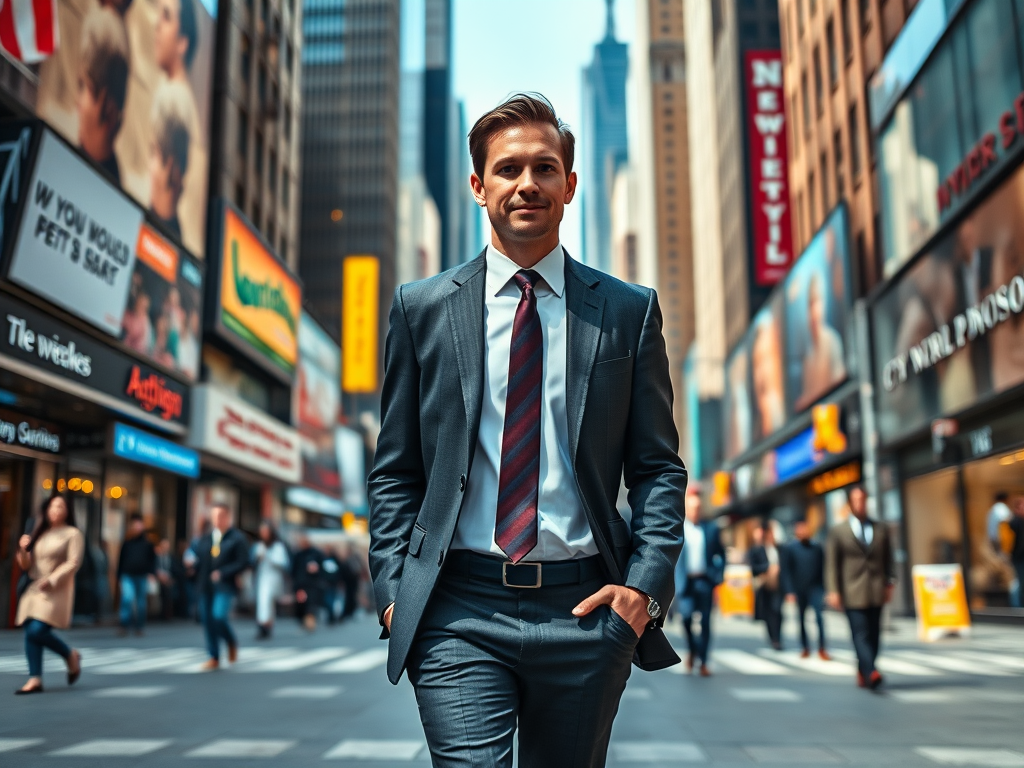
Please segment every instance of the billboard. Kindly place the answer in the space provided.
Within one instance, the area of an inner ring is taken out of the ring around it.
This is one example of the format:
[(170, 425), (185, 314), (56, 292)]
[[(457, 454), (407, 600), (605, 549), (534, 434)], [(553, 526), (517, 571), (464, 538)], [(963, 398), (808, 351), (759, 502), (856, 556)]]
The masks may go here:
[(200, 264), (145, 223), (142, 211), (125, 194), (99, 176), (58, 137), (46, 129), (39, 131), (34, 163), (21, 199), (20, 218), (12, 240), (6, 278), (114, 337), (138, 356), (191, 380), (196, 378), (199, 356), (203, 274)]
[(730, 460), (750, 448), (753, 432), (752, 400), (751, 395), (749, 346), (745, 338), (733, 350), (726, 362), (726, 380), (724, 416), (726, 425), (724, 457)]
[(302, 484), (340, 501), (341, 484), (335, 440), (335, 430), (340, 414), (340, 349), (330, 337), (307, 313), (302, 312), (299, 332), (299, 358), (296, 380), (293, 390), (293, 422), (298, 428), (302, 458)]
[(765, 305), (756, 315), (749, 331), (750, 347), (751, 389), (754, 408), (753, 412), (754, 440), (760, 441), (783, 427), (787, 417), (783, 345), (784, 332), (783, 323), (783, 293), (775, 292)]
[(366, 486), (366, 464), (365, 460), (366, 448), (363, 436), (354, 429), (339, 426), (336, 431), (338, 462), (342, 479), (342, 498), (345, 510), (364, 515), (368, 513), (368, 505)]
[(811, 241), (786, 279), (785, 288), (786, 338), (789, 403), (792, 413), (805, 410), (847, 378), (846, 347), (843, 336), (847, 328), (852, 300), (850, 286), (849, 230), (846, 209), (841, 207), (834, 211)]
[(745, 51), (744, 58), (744, 74), (746, 90), (747, 133), (749, 142), (751, 211), (755, 283), (760, 286), (772, 286), (783, 278), (793, 262), (792, 239), (788, 182), (788, 167), (783, 69), (780, 50)]
[(301, 283), (276, 256), (242, 215), (226, 202), (222, 205), (219, 300), (216, 318), (219, 330), (227, 332), (228, 337), (254, 358), (287, 379), (292, 378), (298, 359), (298, 339), (302, 300)]
[(344, 391), (350, 393), (368, 393), (376, 391), (378, 376), (378, 354), (379, 260), (373, 256), (350, 256), (345, 258), (343, 269), (342, 325), (342, 349), (344, 357), (342, 386)]
[(1024, 167), (1019, 168), (955, 228), (940, 239), (896, 280), (871, 309), (879, 412), (879, 430), (884, 441), (891, 441), (923, 427), (936, 417), (952, 415), (984, 399), (1024, 383)]
[(55, 54), (40, 65), (35, 112), (77, 148), (156, 219), (164, 233), (196, 255), (203, 255), (205, 238), (210, 119), (217, 3), (213, 0), (147, 0), (101, 3), (90, 0), (58, 0), (56, 4), (60, 44)]

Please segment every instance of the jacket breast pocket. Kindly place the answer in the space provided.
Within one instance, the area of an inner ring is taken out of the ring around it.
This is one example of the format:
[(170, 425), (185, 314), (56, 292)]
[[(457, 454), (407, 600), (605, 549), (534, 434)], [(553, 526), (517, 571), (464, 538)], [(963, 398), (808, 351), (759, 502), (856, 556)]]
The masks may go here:
[(626, 373), (632, 371), (633, 360), (630, 352), (627, 356), (614, 359), (596, 362), (593, 371), (593, 379), (602, 378)]
[(408, 552), (413, 557), (418, 557), (424, 540), (426, 535), (426, 531), (419, 524), (415, 524), (410, 539), (409, 548)]

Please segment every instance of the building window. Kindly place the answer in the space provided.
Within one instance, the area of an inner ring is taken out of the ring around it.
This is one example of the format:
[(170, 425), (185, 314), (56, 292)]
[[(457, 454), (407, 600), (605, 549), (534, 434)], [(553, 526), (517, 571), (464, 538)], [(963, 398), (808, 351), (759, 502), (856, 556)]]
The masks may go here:
[(263, 167), (263, 139), (261, 134), (257, 132), (255, 146), (255, 169), (257, 177), (262, 179)]
[(248, 144), (248, 119), (246, 113), (240, 108), (238, 114), (238, 151), (244, 167), (247, 154)]
[(800, 250), (804, 235), (804, 218), (805, 214), (804, 207), (804, 197), (802, 191), (797, 194), (796, 223), (797, 244), (795, 244), (796, 250)]
[(240, 42), (240, 73), (242, 82), (248, 85), (250, 80), (251, 58), (251, 45), (248, 36), (242, 34)]
[(822, 152), (820, 156), (819, 167), (821, 184), (822, 206), (823, 214), (831, 209), (830, 198), (828, 162), (827, 152)]
[(797, 11), (797, 22), (798, 36), (803, 36), (804, 30), (803, 0), (795, 0)]
[(793, 44), (790, 43), (791, 23), (791, 8), (786, 6), (785, 11), (784, 22), (782, 26), (781, 43), (786, 55), (786, 60), (791, 62)]
[(836, 185), (837, 189), (837, 195), (841, 200), (845, 195), (845, 180), (843, 164), (843, 151), (841, 130), (837, 129), (834, 133), (833, 142), (833, 155), (835, 166)]
[(826, 39), (830, 85), (833, 90), (838, 87), (838, 58), (835, 44), (834, 29), (834, 21), (830, 18), (827, 23), (826, 28)]
[(815, 202), (815, 175), (812, 170), (809, 174), (807, 185), (807, 193), (809, 213), (809, 230), (813, 232), (817, 218)]
[(855, 182), (860, 178), (862, 166), (859, 137), (859, 126), (857, 104), (852, 104), (849, 110), (848, 126), (850, 147), (851, 174)]
[(813, 53), (814, 81), (816, 105), (816, 112), (819, 117), (823, 114), (824, 108), (824, 93), (819, 46), (814, 46)]
[(808, 80), (806, 70), (801, 74), (801, 92), (802, 104), (803, 122), (805, 138), (810, 139), (810, 134), (811, 119), (810, 110)]
[(282, 182), (281, 186), (282, 206), (285, 211), (287, 211), (290, 201), (290, 177), (288, 169), (285, 167), (282, 171)]
[(796, 122), (799, 114), (797, 104), (797, 97), (795, 91), (791, 97), (791, 111), (787, 120), (789, 132), (792, 136), (793, 157), (799, 156), (800, 143), (798, 139), (797, 128)]
[(840, 9), (840, 26), (842, 38), (843, 55), (848, 65), (852, 61), (853, 57), (853, 47), (850, 32), (849, 9), (849, 0), (841, 0)]
[(235, 188), (235, 204), (239, 210), (245, 210), (245, 185), (238, 181)]
[(269, 192), (271, 198), (276, 197), (277, 181), (277, 159), (276, 152), (272, 151), (270, 154), (269, 166), (268, 170)]

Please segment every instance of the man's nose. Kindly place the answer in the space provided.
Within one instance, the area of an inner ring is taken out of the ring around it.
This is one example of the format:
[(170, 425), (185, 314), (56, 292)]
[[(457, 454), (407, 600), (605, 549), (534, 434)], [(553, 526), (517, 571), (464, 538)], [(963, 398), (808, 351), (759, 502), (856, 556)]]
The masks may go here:
[(519, 180), (519, 190), (521, 194), (535, 194), (539, 192), (539, 186), (536, 181), (535, 176), (529, 168), (525, 168), (522, 173)]

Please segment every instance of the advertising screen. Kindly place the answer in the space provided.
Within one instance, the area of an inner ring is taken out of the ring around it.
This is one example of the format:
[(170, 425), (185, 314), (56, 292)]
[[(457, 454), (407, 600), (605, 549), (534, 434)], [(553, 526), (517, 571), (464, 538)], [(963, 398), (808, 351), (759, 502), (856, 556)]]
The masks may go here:
[(343, 380), (342, 385), (346, 393), (367, 393), (376, 391), (378, 379), (378, 302), (380, 264), (375, 256), (350, 256), (345, 258), (343, 267), (342, 328), (342, 345), (344, 356)]
[(264, 360), (288, 377), (293, 375), (298, 358), (298, 335), (302, 302), (300, 282), (274, 255), (244, 218), (226, 203), (223, 207), (219, 320), (220, 325), (238, 339), (242, 340)]
[(749, 349), (745, 339), (732, 352), (726, 364), (726, 389), (724, 415), (726, 424), (725, 447), (724, 453), (726, 459), (734, 458), (750, 448), (753, 431), (752, 402), (751, 394)]
[(785, 425), (787, 414), (784, 369), (783, 340), (784, 336), (783, 321), (783, 294), (776, 292), (754, 318), (750, 333), (750, 349), (752, 390), (754, 410), (754, 436), (756, 441), (766, 438)]
[(216, 0), (140, 0), (99, 4), (92, 0), (57, 0), (57, 14), (61, 42), (55, 54), (40, 65), (36, 113), (95, 163), (103, 172), (153, 215), (166, 233), (196, 255), (202, 255), (204, 247), (208, 171), (210, 111), (215, 41)]
[(832, 213), (821, 230), (816, 234), (785, 282), (787, 370), (789, 400), (792, 413), (805, 410), (847, 378), (844, 333), (847, 327), (850, 290), (847, 217), (845, 208), (840, 207)]
[(302, 472), (303, 484), (335, 498), (340, 498), (341, 485), (335, 441), (335, 431), (340, 413), (340, 348), (318, 324), (303, 311), (299, 333), (299, 359), (295, 386), (293, 387), (295, 423), (298, 427), (302, 457)]
[(1019, 169), (953, 231), (942, 238), (901, 276), (874, 306), (872, 320), (879, 409), (879, 430), (884, 440), (892, 440), (921, 428), (936, 417), (954, 414), (988, 396), (1024, 383), (1024, 168)]

